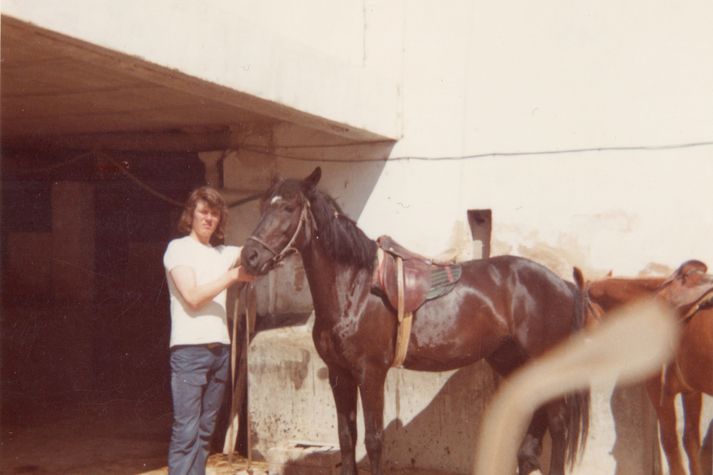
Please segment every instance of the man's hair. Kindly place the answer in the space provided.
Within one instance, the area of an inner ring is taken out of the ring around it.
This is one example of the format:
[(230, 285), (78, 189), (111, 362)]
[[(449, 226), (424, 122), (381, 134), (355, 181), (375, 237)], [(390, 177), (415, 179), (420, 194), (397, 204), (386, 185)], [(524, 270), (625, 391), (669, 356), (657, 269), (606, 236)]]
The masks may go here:
[(189, 234), (192, 229), (192, 224), (194, 212), (199, 202), (203, 201), (211, 210), (215, 210), (219, 212), (219, 222), (217, 227), (211, 238), (211, 244), (222, 244), (224, 241), (225, 226), (227, 221), (228, 212), (227, 207), (222, 196), (216, 189), (209, 186), (203, 186), (191, 192), (185, 204), (184, 209), (178, 223), (178, 231), (184, 234)]

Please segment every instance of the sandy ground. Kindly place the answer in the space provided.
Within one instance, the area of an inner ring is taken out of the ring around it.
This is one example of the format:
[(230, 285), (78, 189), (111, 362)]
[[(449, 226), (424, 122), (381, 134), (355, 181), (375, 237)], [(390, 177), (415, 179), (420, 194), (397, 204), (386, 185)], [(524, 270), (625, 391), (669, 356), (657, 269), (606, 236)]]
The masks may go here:
[[(158, 475), (167, 474), (166, 459), (171, 420), (170, 408), (156, 404), (139, 403), (123, 400), (113, 400), (101, 403), (66, 404), (35, 404), (12, 408), (5, 408), (0, 424), (2, 432), (0, 443), (0, 474), (12, 474), (121, 475)], [(207, 474), (212, 475), (231, 475), (246, 471), (248, 465), (245, 459), (237, 455), (229, 462), (227, 456), (216, 454), (211, 457)], [(267, 464), (254, 461), (250, 466), (253, 475), (267, 474)]]
[[(4, 405), (0, 425), (0, 474), (65, 475), (167, 475), (166, 458), (171, 422), (170, 406), (118, 399), (99, 403), (37, 403), (11, 407)], [(225, 455), (214, 454), (209, 460), (207, 475), (268, 475), (268, 464), (254, 460), (249, 466), (245, 459), (235, 454), (230, 463)], [(439, 475), (432, 473), (399, 470), (387, 473), (391, 475)], [(359, 475), (369, 474), (367, 467), (360, 467)], [(292, 473), (305, 473), (301, 469)]]
[(66, 404), (27, 404), (10, 408), (4, 407), (0, 426), (2, 433), (0, 444), (0, 471), (4, 474), (100, 474), (119, 475), (136, 474), (164, 467), (171, 420), (170, 408), (159, 407), (122, 400), (114, 400), (100, 403)]

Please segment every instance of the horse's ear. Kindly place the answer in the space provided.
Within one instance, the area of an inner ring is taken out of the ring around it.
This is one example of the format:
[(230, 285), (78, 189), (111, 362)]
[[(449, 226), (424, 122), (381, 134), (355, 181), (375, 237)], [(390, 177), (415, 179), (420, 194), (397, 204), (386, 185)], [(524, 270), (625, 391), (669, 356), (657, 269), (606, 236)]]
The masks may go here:
[(574, 265), (573, 270), (573, 278), (578, 288), (582, 289), (584, 286), (584, 278), (581, 269)]
[(311, 191), (315, 188), (321, 177), (321, 167), (316, 167), (312, 173), (308, 177), (303, 180), (302, 186), (305, 191)]
[(271, 174), (270, 181), (270, 188), (274, 187), (276, 184), (282, 180), (282, 178), (278, 172), (274, 172)]

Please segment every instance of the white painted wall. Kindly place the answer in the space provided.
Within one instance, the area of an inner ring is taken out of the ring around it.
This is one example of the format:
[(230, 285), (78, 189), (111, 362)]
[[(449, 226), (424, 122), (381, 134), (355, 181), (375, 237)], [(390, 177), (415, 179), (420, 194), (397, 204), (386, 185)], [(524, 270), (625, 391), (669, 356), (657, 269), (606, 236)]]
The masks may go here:
[(636, 152), (607, 152), (537, 157), (482, 158), (467, 161), (438, 163), (402, 162), (387, 165), (364, 210), (360, 222), (369, 234), (388, 232), (427, 254), (434, 254), (447, 247), (454, 221), (465, 222), (467, 209), (493, 209), (493, 254), (523, 254), (547, 264), (563, 276), (570, 277), (572, 264), (582, 266), (592, 277), (612, 270), (619, 275), (636, 275), (654, 262), (673, 269), (687, 259), (696, 258), (713, 264), (713, 250), (705, 237), (713, 232), (713, 214), (707, 209), (713, 200), (713, 146), (674, 151)]
[[(713, 4), (705, 1), (687, 2), (685, 6), (662, 3), (577, 2), (555, 1), (545, 5), (529, 2), (482, 3), (415, 1), (403, 6), (403, 137), (392, 150), (392, 157), (438, 157), (518, 152), (559, 152), (515, 157), (491, 157), (432, 162), (411, 160), (388, 162), (359, 219), (369, 234), (391, 233), (424, 253), (434, 254), (447, 247), (454, 221), (464, 220), (468, 208), (493, 208), (495, 253), (516, 253), (537, 257), (543, 247), (563, 250), (566, 260), (596, 271), (636, 274), (653, 261), (673, 268), (692, 256), (713, 263), (713, 250), (702, 236), (713, 232), (713, 215), (706, 208), (713, 200), (713, 145), (655, 150), (605, 150), (620, 147), (652, 147), (713, 141), (713, 62), (703, 59), (713, 57)], [(589, 153), (559, 153), (577, 149), (606, 149)]]

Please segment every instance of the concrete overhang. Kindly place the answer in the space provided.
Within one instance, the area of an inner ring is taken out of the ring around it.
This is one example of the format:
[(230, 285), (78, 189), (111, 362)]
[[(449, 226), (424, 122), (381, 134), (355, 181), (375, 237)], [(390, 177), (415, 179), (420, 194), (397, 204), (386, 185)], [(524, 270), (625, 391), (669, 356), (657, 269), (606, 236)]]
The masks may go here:
[[(193, 38), (200, 34), (201, 48), (194, 48), (191, 41), (178, 39), (170, 21), (146, 22), (124, 14), (93, 27), (96, 18), (80, 8), (83, 2), (48, 3), (40, 9), (32, 2), (8, 1), (2, 3), (2, 147), (24, 147), (31, 143), (74, 148), (145, 149), (192, 151), (224, 149), (239, 145), (247, 130), (289, 124), (346, 142), (390, 141), (398, 137), (397, 85), (368, 75), (365, 71), (270, 36), (235, 18), (228, 20), (206, 14), (193, 19), (196, 31), (186, 33)], [(146, 9), (153, 9), (154, 2), (145, 2)]]

